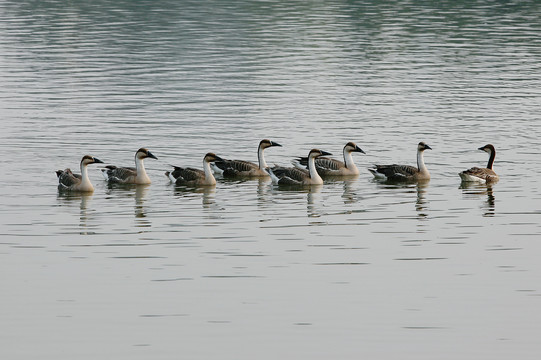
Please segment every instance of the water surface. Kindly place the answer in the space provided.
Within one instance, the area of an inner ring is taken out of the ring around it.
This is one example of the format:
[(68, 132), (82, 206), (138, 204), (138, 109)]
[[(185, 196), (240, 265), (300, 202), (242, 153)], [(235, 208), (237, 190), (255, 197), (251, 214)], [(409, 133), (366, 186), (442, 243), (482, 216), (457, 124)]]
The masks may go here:
[[(408, 1), (377, 2), (291, 2), (246, 0), (225, 4), (208, 1), (56, 1), (36, 2), (4, 1), (0, 3), (0, 104), (2, 113), (0, 190), (1, 350), (2, 358), (85, 359), (105, 358), (126, 359), (274, 359), (278, 358), (317, 359), (401, 358), (410, 359), (536, 359), (540, 351), (541, 290), (540, 286), (541, 190), (538, 179), (541, 93), (541, 10), (537, 2), (431, 2), (421, 5)], [(172, 165), (200, 167), (205, 152), (255, 161), (257, 143), (267, 137), (284, 146), (266, 150), (268, 164), (286, 164), (316, 146), (339, 157), (344, 143), (354, 140), (367, 154), (353, 155), (362, 173), (357, 179), (333, 180), (312, 189), (283, 189), (263, 180), (233, 181), (219, 179), (215, 189), (174, 188), (163, 174)], [(90, 165), (90, 177), (96, 189), (92, 195), (58, 194), (54, 170), (70, 167), (75, 170), (83, 154), (91, 154), (110, 164), (132, 166), (135, 150), (146, 145), (160, 160), (146, 160), (151, 186), (109, 186), (103, 182), (98, 166)], [(392, 185), (375, 182), (365, 168), (374, 163), (414, 163), (416, 143), (424, 141), (434, 148), (424, 156), (433, 179), (427, 184)], [(460, 185), (459, 170), (486, 164), (487, 155), (475, 149), (492, 142), (498, 150), (495, 167), (502, 180), (494, 185)]]

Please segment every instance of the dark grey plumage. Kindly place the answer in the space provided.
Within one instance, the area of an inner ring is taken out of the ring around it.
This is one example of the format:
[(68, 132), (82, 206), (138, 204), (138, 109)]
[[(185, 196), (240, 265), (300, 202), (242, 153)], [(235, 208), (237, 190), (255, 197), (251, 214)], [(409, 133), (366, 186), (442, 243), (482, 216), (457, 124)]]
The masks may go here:
[(103, 163), (102, 161), (95, 157), (88, 155), (84, 155), (80, 163), (81, 174), (75, 174), (68, 168), (64, 170), (57, 170), (56, 173), (59, 183), (57, 188), (61, 191), (69, 191), (90, 192), (94, 191), (94, 188), (90, 181), (88, 175), (87, 166), (94, 163)]
[(315, 168), (314, 159), (320, 156), (331, 155), (330, 153), (317, 149), (313, 149), (309, 152), (308, 159), (308, 164), (309, 170), (300, 169), (293, 167), (275, 167), (267, 169), (272, 179), (273, 183), (283, 185), (319, 185), (323, 184), (323, 181)]
[(488, 144), (484, 146), (477, 149), (489, 153), (489, 159), (486, 168), (473, 167), (458, 174), (463, 182), (475, 181), (480, 182), (495, 182), (499, 180), (499, 176), (495, 172), (493, 169), (493, 166), (496, 154), (496, 150), (492, 144)]
[(110, 183), (131, 184), (150, 184), (151, 181), (146, 172), (143, 160), (147, 158), (157, 159), (157, 157), (145, 148), (140, 148), (135, 154), (135, 159), (136, 167), (118, 167), (113, 165), (109, 165), (102, 169), (102, 173), (105, 179)]
[[(354, 152), (366, 153), (353, 142), (348, 142), (343, 149), (343, 155), (344, 161), (337, 160), (332, 158), (324, 157), (319, 157), (315, 159), (315, 164), (318, 174), (323, 177), (342, 176), (347, 176), (358, 175), (360, 172), (353, 161), (352, 154)], [(300, 169), (308, 169), (308, 157), (301, 157), (292, 161), (294, 166)]]
[(174, 170), (170, 172), (168, 171), (164, 173), (171, 181), (177, 185), (198, 186), (211, 186), (216, 185), (216, 181), (212, 173), (210, 166), (210, 162), (221, 161), (223, 160), (221, 158), (213, 153), (207, 153), (203, 159), (203, 170), (187, 167), (173, 166)]
[(374, 165), (374, 167), (368, 169), (374, 176), (376, 178), (381, 178), (393, 182), (430, 180), (430, 174), (424, 163), (423, 155), (425, 150), (432, 148), (423, 142), (420, 142), (417, 146), (417, 167), (406, 165), (400, 165), (396, 164), (388, 165)]
[(264, 150), (270, 147), (277, 146), (281, 147), (281, 145), (268, 139), (262, 139), (258, 146), (258, 164), (249, 161), (241, 160), (233, 160), (223, 159), (212, 163), (211, 166), (215, 173), (220, 173), (225, 177), (231, 178), (240, 177), (264, 177), (269, 175), (266, 171), (267, 165), (264, 156)]

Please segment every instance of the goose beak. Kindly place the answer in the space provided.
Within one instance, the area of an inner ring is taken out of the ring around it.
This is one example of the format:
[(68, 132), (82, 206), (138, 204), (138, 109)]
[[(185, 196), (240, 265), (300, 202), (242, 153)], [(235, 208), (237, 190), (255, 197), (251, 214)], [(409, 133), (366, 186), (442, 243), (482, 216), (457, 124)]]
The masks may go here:
[(156, 159), (159, 159), (149, 151), (147, 153), (147, 157), (154, 159), (158, 160)]
[(331, 155), (333, 154), (325, 151), (321, 151), (321, 155), (324, 156)]
[(483, 146), (484, 147), (479, 147), (478, 150), (485, 151), (485, 147)]
[(356, 149), (355, 147), (354, 152), (359, 152), (365, 154), (366, 154), (360, 147), (356, 146)]
[(425, 150), (428, 149), (432, 150), (433, 149), (429, 146), (427, 145), (426, 144), (424, 148)]
[(93, 157), (94, 163), (102, 163), (104, 162), (99, 159), (94, 157), (94, 159)]
[(282, 147), (282, 145), (278, 143), (271, 141), (271, 146), (277, 146)]

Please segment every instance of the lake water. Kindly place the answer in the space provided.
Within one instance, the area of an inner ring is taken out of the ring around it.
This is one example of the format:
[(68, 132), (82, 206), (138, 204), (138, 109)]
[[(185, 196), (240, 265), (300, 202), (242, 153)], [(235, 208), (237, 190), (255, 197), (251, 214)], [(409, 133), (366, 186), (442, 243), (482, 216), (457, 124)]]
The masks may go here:
[[(444, 1), (440, 2), (380, 1), (234, 1), (7, 1), (0, 1), (0, 99), (1, 120), (0, 283), (0, 355), (2, 359), (510, 359), (537, 359), (541, 350), (541, 186), (539, 181), (541, 124), (541, 7), (538, 1)], [(194, 190), (171, 187), (163, 173), (174, 165), (201, 167), (202, 156), (210, 150), (225, 158), (257, 159), (256, 146), (265, 137), (284, 145), (266, 150), (267, 162), (285, 165), (316, 146), (340, 158), (343, 144), (354, 140), (367, 154), (353, 155), (362, 173), (357, 179), (326, 181), (322, 187), (283, 190), (264, 181), (219, 181), (215, 189)], [(77, 168), (83, 154), (92, 154), (108, 164), (132, 166), (135, 150), (147, 146), (160, 160), (146, 160), (151, 186), (108, 187), (95, 164), (88, 167), (95, 191), (92, 195), (58, 194), (55, 169)], [(414, 163), (417, 142), (424, 141), (434, 149), (424, 156), (433, 179), (427, 184), (396, 186), (375, 182), (365, 168), (374, 163)], [(498, 151), (494, 168), (502, 179), (496, 185), (461, 186), (457, 172), (473, 166), (486, 166), (488, 155), (475, 149), (492, 142)]]

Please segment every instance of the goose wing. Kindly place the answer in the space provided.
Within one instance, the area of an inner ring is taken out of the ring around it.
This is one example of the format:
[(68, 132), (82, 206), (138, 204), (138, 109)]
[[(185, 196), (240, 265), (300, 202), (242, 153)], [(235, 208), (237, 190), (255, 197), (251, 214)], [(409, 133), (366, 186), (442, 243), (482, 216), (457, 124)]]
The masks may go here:
[(75, 174), (68, 168), (64, 170), (60, 170), (56, 171), (59, 182), (59, 187), (66, 188), (68, 188), (78, 184), (82, 181), (82, 178), (80, 174)]
[(401, 165), (393, 164), (391, 165), (376, 165), (376, 172), (385, 176), (390, 180), (403, 180), (411, 178), (420, 171), (416, 167), (408, 165)]
[(248, 161), (240, 160), (224, 160), (222, 161), (218, 161), (214, 162), (217, 167), (223, 170), (230, 169), (240, 172), (250, 171), (258, 168), (258, 165), (254, 163)]
[[(344, 162), (334, 159), (326, 157), (319, 157), (315, 159), (316, 169), (320, 175), (330, 175), (334, 172), (346, 167)], [(291, 161), (295, 166), (300, 169), (308, 169), (308, 157), (301, 157)]]
[(295, 185), (302, 184), (305, 179), (310, 177), (310, 173), (306, 170), (295, 168), (290, 168), (276, 167), (271, 170), (279, 180), (279, 184), (286, 184)]
[(251, 171), (259, 169), (258, 165), (254, 163), (248, 161), (240, 160), (225, 160), (221, 161), (215, 161), (215, 165), (223, 171), (223, 177), (232, 177), (242, 175), (242, 173), (247, 173)]
[(174, 166), (174, 170), (169, 174), (178, 182), (189, 182), (194, 181), (206, 178), (203, 170), (192, 168), (185, 168)]
[(325, 157), (318, 157), (316, 160), (316, 168), (317, 172), (321, 175), (330, 175), (334, 174), (339, 170), (344, 168), (347, 166), (342, 161)]
[(107, 180), (113, 182), (118, 182), (122, 183), (126, 182), (137, 175), (136, 169), (132, 167), (117, 167), (112, 165), (108, 165), (102, 171), (107, 176)]
[(461, 178), (466, 179), (469, 177), (473, 177), (481, 179), (487, 181), (495, 180), (499, 178), (498, 177), (494, 171), (490, 169), (486, 168), (473, 167), (467, 170), (466, 170), (459, 174)]

